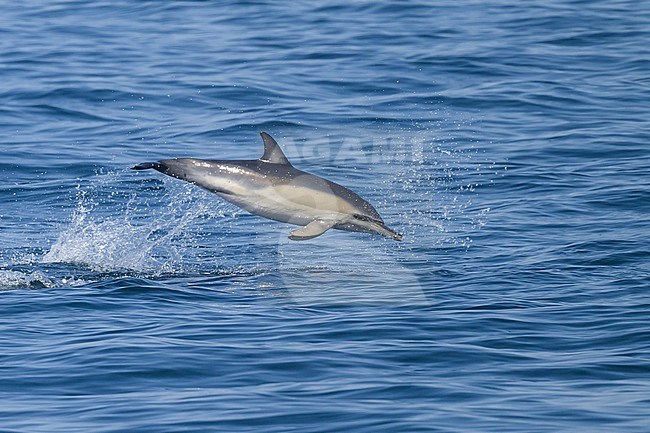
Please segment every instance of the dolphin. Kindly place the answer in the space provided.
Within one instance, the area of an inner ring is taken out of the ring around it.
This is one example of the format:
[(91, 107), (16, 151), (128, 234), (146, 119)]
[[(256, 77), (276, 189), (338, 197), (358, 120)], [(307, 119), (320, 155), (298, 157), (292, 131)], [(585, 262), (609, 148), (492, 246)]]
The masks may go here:
[(261, 132), (265, 153), (257, 160), (207, 160), (192, 158), (174, 158), (134, 165), (133, 170), (153, 169), (169, 176), (189, 182), (218, 195), (229, 202), (253, 214), (272, 220), (303, 226), (290, 232), (289, 240), (307, 240), (321, 235), (331, 228), (346, 231), (378, 234), (401, 242), (402, 236), (385, 225), (384, 221), (372, 205), (349, 189), (326, 179), (304, 172), (293, 167), (276, 141), (267, 133)]

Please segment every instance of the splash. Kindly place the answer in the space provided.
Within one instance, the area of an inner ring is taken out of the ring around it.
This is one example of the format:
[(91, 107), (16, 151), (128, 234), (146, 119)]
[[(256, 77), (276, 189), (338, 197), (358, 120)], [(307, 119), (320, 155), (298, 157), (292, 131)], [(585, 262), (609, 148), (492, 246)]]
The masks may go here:
[(9, 270), (0, 270), (0, 290), (5, 290), (23, 288), (46, 288), (55, 287), (56, 285), (55, 281), (40, 271), (29, 272), (25, 272)]
[(84, 266), (96, 272), (128, 272), (139, 275), (154, 276), (165, 274), (174, 274), (192, 271), (192, 251), (196, 251), (201, 235), (195, 228), (201, 221), (223, 217), (225, 206), (212, 200), (205, 194), (190, 185), (166, 180), (141, 180), (136, 184), (141, 189), (134, 191), (132, 175), (122, 172), (100, 174), (90, 181), (89, 185), (77, 187), (77, 203), (69, 222), (60, 232), (59, 236), (42, 259), (42, 263), (66, 263)]

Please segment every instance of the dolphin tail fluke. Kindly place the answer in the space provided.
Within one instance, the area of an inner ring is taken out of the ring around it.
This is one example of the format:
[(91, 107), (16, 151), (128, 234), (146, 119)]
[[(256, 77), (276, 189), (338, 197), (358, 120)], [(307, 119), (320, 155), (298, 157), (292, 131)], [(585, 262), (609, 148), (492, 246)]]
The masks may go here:
[(149, 163), (144, 163), (138, 164), (132, 167), (131, 168), (131, 169), (136, 170), (157, 169), (155, 170), (161, 171), (162, 169), (162, 165), (158, 162), (147, 162)]

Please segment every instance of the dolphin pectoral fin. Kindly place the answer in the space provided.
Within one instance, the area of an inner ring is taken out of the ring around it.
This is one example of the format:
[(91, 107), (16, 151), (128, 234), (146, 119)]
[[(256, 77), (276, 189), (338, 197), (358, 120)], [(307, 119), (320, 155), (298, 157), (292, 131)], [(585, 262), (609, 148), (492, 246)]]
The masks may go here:
[(306, 240), (314, 238), (321, 235), (336, 224), (336, 221), (328, 220), (316, 219), (305, 226), (294, 230), (290, 234), (289, 239), (294, 240)]

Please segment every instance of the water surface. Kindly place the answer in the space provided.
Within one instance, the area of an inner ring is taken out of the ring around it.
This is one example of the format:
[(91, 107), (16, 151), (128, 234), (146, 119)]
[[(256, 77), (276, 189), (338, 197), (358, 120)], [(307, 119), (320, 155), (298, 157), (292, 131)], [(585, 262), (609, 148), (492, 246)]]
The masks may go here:
[[(617, 1), (310, 2), (74, 1), (7, 3), (0, 7), (0, 382), (2, 430), (10, 432), (365, 431), (543, 432), (574, 431), (645, 432), (650, 414), (649, 298), (650, 130), (650, 8), (647, 2)], [(195, 187), (153, 172), (130, 172), (132, 164), (168, 157), (253, 159), (261, 155), (260, 130), (273, 134), (295, 166), (349, 187), (374, 204), (390, 226), (405, 234), (402, 243), (361, 234), (333, 231), (306, 243), (287, 240), (291, 226), (254, 217)]]

